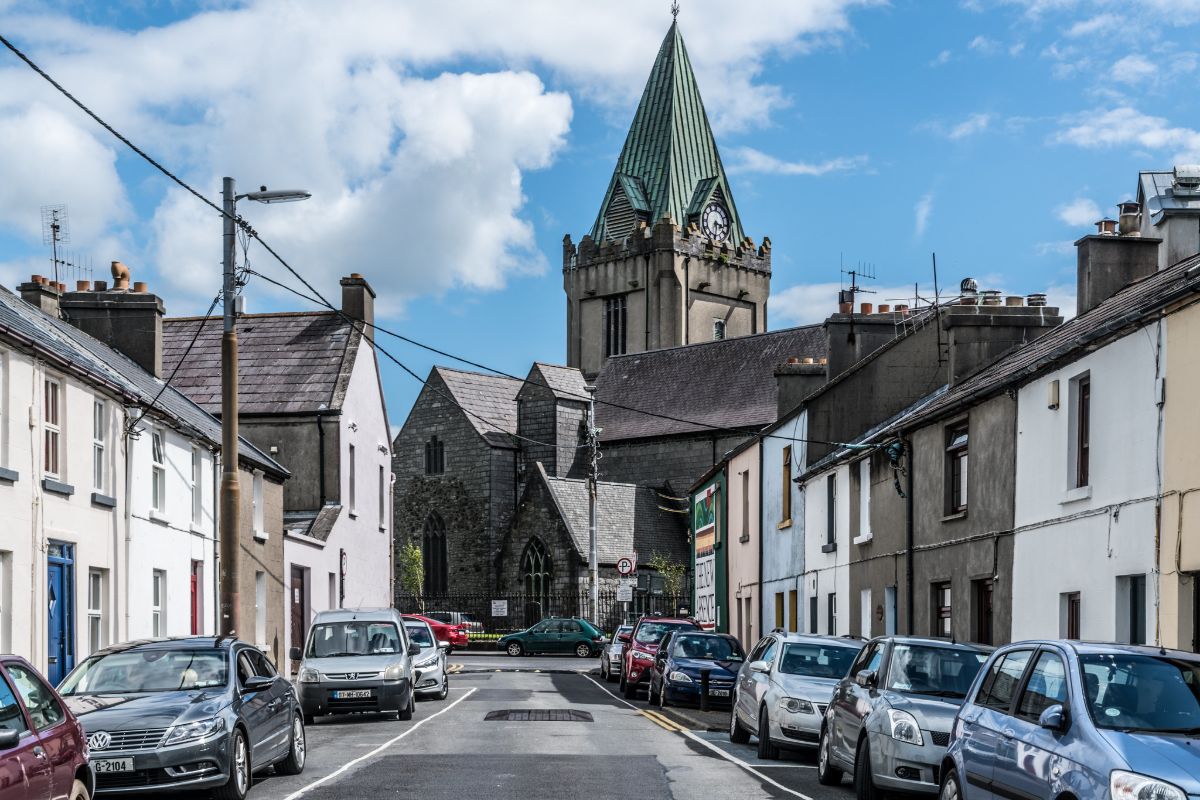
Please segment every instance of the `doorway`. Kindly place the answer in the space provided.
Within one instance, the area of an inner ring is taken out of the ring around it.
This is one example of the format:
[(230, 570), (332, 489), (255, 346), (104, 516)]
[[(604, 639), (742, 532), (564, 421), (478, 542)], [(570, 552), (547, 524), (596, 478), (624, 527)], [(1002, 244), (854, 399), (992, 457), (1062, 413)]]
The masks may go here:
[(202, 631), (203, 601), (202, 597), (203, 579), (202, 573), (203, 561), (193, 560), (191, 564), (190, 579), (190, 597), (191, 635), (200, 635)]
[(290, 613), (291, 641), (292, 647), (304, 648), (307, 631), (308, 601), (307, 570), (300, 566), (292, 565), (290, 577), (291, 590)]
[(47, 552), (48, 569), (47, 580), (47, 669), (46, 676), (52, 685), (57, 685), (74, 667), (75, 646), (74, 609), (74, 565), (72, 544), (51, 541), (48, 545)]

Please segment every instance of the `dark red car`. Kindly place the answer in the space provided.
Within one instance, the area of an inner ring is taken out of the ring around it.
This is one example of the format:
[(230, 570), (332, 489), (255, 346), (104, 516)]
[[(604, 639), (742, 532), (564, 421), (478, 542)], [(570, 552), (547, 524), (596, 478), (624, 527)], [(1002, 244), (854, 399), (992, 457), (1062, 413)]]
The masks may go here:
[(83, 728), (58, 695), (28, 662), (18, 656), (0, 655), (0, 796), (7, 800), (44, 800), (48, 798), (67, 798), (71, 800), (88, 800), (94, 792), (94, 777), (89, 766), (86, 739)]
[(421, 621), (427, 623), (432, 629), (437, 641), (447, 641), (451, 644), (448, 652), (458, 649), (464, 649), (468, 646), (469, 636), (466, 624), (456, 625), (447, 624), (431, 618), (415, 614), (403, 614), (402, 618)]
[(618, 639), (626, 645), (623, 653), (623, 667), (620, 686), (625, 698), (634, 699), (641, 685), (649, 686), (650, 673), (659, 644), (668, 633), (681, 629), (700, 630), (699, 622), (691, 618), (651, 616), (639, 619), (631, 633), (618, 635)]

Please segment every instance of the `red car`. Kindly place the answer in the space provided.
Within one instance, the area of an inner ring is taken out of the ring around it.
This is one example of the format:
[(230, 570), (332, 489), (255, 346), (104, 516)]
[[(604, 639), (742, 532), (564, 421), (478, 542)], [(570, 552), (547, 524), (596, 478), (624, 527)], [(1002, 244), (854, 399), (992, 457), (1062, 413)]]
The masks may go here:
[(87, 741), (82, 726), (57, 694), (28, 662), (18, 656), (0, 655), (0, 796), (7, 800), (43, 800), (47, 798), (66, 798), (70, 800), (89, 800), (95, 788), (94, 778), (88, 763)]
[(402, 618), (421, 621), (427, 623), (432, 629), (437, 641), (447, 641), (451, 644), (448, 653), (456, 649), (464, 649), (468, 646), (469, 636), (466, 624), (456, 625), (450, 625), (431, 618), (415, 614), (403, 614)]
[(681, 629), (700, 630), (699, 622), (691, 618), (667, 617), (652, 616), (639, 619), (630, 634), (619, 634), (618, 639), (625, 644), (620, 687), (625, 697), (629, 699), (635, 698), (641, 685), (649, 686), (651, 668), (660, 642), (668, 633)]

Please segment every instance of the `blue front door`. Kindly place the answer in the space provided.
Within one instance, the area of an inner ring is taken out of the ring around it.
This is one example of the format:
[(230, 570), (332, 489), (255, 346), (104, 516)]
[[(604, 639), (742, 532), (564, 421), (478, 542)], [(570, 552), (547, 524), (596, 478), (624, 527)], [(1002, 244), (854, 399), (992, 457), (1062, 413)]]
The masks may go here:
[(74, 666), (74, 578), (73, 545), (51, 541), (48, 547), (47, 614), (48, 649), (47, 654), (47, 678), (52, 685), (57, 685)]

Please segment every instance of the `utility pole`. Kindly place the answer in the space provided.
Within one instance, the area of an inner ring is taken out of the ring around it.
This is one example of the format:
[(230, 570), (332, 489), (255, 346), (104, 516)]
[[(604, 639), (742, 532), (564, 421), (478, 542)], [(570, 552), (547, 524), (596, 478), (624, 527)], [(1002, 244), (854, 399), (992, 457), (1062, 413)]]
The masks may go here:
[(240, 628), (239, 620), (240, 552), (239, 519), (240, 491), (238, 467), (238, 362), (235, 301), (236, 293), (235, 265), (236, 247), (236, 200), (234, 179), (227, 177), (223, 180), (223, 311), (224, 323), (222, 341), (222, 448), (221, 452), (222, 474), (220, 501), (220, 583), (221, 635), (234, 635)]
[(599, 626), (598, 544), (597, 539), (597, 511), (598, 467), (600, 457), (598, 436), (601, 431), (595, 425), (595, 403), (594, 398), (595, 386), (590, 385), (586, 387), (589, 394), (589, 401), (587, 415), (587, 431), (589, 454), (588, 496), (589, 500), (589, 571), (590, 593), (590, 617), (593, 625)]

